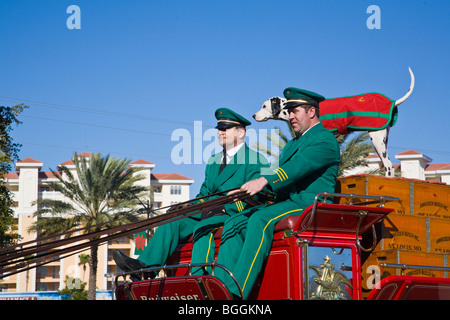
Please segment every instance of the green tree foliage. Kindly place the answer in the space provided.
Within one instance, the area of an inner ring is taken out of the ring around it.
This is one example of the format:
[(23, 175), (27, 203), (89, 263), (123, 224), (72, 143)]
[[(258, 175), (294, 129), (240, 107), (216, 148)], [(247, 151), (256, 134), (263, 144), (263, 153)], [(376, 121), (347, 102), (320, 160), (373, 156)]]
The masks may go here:
[(19, 125), (21, 122), (16, 118), (27, 106), (21, 104), (11, 107), (0, 106), (0, 247), (4, 247), (12, 245), (19, 239), (19, 235), (11, 230), (13, 223), (12, 197), (10, 192), (3, 182), (4, 174), (12, 170), (12, 163), (18, 159), (18, 155), (21, 145), (17, 143), (14, 143), (10, 133), (13, 129), (13, 125)]
[[(363, 166), (367, 166), (367, 162), (366, 158), (369, 154), (374, 152), (373, 146), (369, 140), (369, 135), (367, 131), (337, 137), (337, 140), (340, 146), (341, 154), (341, 161), (338, 173), (338, 176), (343, 176), (345, 171), (358, 167)], [(366, 173), (375, 174), (381, 174), (380, 170), (373, 171), (375, 172), (369, 171)]]
[(86, 282), (82, 282), (79, 278), (74, 278), (66, 276), (65, 283), (66, 286), (61, 290), (58, 290), (57, 293), (61, 295), (63, 300), (87, 300), (88, 298), (88, 293), (86, 289)]

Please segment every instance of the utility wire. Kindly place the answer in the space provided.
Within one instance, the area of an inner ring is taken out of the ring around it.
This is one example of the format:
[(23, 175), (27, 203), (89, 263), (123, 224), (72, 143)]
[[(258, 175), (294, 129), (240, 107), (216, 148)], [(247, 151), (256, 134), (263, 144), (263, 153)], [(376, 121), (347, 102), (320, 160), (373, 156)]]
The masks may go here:
[[(60, 104), (51, 103), (39, 101), (27, 99), (8, 97), (4, 96), (0, 96), (0, 99), (30, 103), (46, 106), (52, 108), (69, 110), (81, 112), (85, 112), (95, 114), (114, 116), (123, 118), (123, 117), (142, 120), (147, 120), (161, 122), (177, 123), (180, 124), (191, 125), (192, 123), (187, 122), (161, 118), (151, 117), (143, 115), (140, 115), (125, 113), (108, 111), (91, 108), (87, 108), (81, 107), (71, 106)], [(205, 125), (209, 127), (214, 127), (209, 125)]]
[[(0, 99), (30, 103), (46, 106), (52, 108), (69, 110), (81, 112), (119, 117), (124, 117), (128, 118), (161, 122), (177, 123), (179, 124), (192, 125), (192, 123), (167, 119), (146, 116), (126, 113), (107, 111), (90, 108), (78, 107), (40, 101), (28, 99), (0, 96)], [(169, 134), (121, 128), (97, 125), (80, 122), (53, 119), (37, 116), (20, 114), (21, 117), (27, 117), (50, 121), (63, 122), (73, 124), (109, 129), (126, 131), (154, 135), (170, 136)], [(425, 152), (432, 154), (450, 156), (450, 152), (439, 150), (416, 148), (414, 149), (419, 149)], [(404, 150), (406, 147), (389, 146), (389, 149), (393, 149)], [(214, 127), (210, 125), (203, 125), (206, 127)]]
[(106, 129), (119, 130), (137, 133), (144, 134), (154, 135), (167, 136), (171, 137), (171, 134), (156, 132), (152, 132), (148, 131), (138, 130), (123, 128), (106, 126), (79, 122), (64, 120), (54, 119), (37, 116), (31, 115), (25, 115), (21, 114), (20, 117), (29, 118), (33, 118), (43, 120), (58, 122), (71, 124), (78, 125), (94, 127)]
[[(133, 156), (143, 158), (151, 158), (170, 159), (170, 157), (164, 156), (159, 156), (144, 154), (135, 154), (127, 152), (123, 152), (107, 150), (97, 149), (99, 148), (94, 148), (95, 149), (94, 153), (106, 153), (110, 154), (123, 155), (128, 157)], [(29, 142), (21, 142), (21, 144), (32, 145), (42, 147), (47, 147), (52, 149), (56, 148), (61, 149), (67, 149), (73, 151), (78, 150), (82, 150), (91, 149), (93, 148), (80, 147), (73, 147), (58, 145), (45, 144)]]

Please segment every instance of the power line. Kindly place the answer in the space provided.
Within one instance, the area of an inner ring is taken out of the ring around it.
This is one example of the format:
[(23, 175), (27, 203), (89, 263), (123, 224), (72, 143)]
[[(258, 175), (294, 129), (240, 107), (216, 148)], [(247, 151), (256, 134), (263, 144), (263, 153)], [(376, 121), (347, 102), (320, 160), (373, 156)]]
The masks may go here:
[(97, 148), (79, 147), (73, 147), (58, 145), (44, 144), (40, 143), (26, 142), (21, 142), (21, 144), (31, 145), (35, 146), (52, 148), (52, 149), (56, 148), (61, 149), (68, 149), (72, 151), (85, 152), (83, 151), (90, 152), (85, 149), (94, 149), (96, 150), (92, 152), (108, 153), (111, 154), (119, 154), (127, 156), (134, 156), (144, 158), (148, 157), (149, 158), (171, 159), (169, 158), (171, 157), (156, 156), (152, 155), (152, 156), (141, 154), (135, 154), (127, 152), (123, 152), (107, 150), (102, 150)]
[[(60, 104), (44, 102), (40, 101), (27, 99), (17, 98), (12, 97), (0, 96), (0, 98), (6, 100), (30, 103), (46, 106), (52, 108), (68, 110), (104, 115), (119, 117), (124, 117), (134, 119), (154, 121), (163, 122), (175, 123), (187, 125), (192, 124), (187, 122), (161, 118), (152, 117), (127, 113), (115, 112), (95, 109), (93, 108), (88, 108), (72, 106)], [(204, 125), (208, 127), (212, 127), (214, 126)]]
[(107, 126), (92, 124), (87, 123), (79, 122), (64, 120), (54, 119), (37, 116), (31, 115), (21, 115), (21, 117), (38, 119), (50, 121), (66, 123), (77, 125), (80, 125), (94, 127), (105, 129), (119, 130), (132, 132), (139, 133), (154, 135), (171, 136), (171, 134), (162, 133), (138, 130)]
[[(131, 132), (142, 134), (156, 135), (172, 137), (172, 135), (171, 134), (156, 132), (147, 131), (131, 129), (116, 127), (92, 124), (81, 122), (79, 122), (64, 120), (55, 119), (43, 117), (32, 115), (21, 115), (21, 117), (29, 118), (33, 118), (43, 120), (50, 121), (59, 122), (77, 125), (87, 126), (105, 129), (118, 130), (126, 131)], [(195, 134), (192, 138), (192, 139), (197, 140), (202, 140), (202, 137), (196, 137)]]
[[(146, 116), (126, 113), (107, 111), (90, 108), (79, 107), (60, 104), (39, 101), (35, 100), (0, 96), (1, 99), (31, 103), (46, 106), (52, 108), (69, 110), (81, 112), (119, 117), (124, 117), (134, 119), (183, 124), (186, 125), (192, 125), (192, 123), (167, 119)], [(21, 114), (20, 117), (27, 117), (51, 121), (70, 123), (70, 124), (96, 127), (106, 129), (118, 130), (154, 135), (171, 136), (168, 134), (153, 132), (113, 127), (70, 121), (53, 119), (30, 115)], [(416, 148), (422, 150), (424, 152), (440, 155), (450, 156), (450, 152), (439, 150)], [(404, 150), (405, 147), (391, 146), (388, 148), (393, 149)], [(214, 127), (209, 125), (203, 125), (206, 127)]]

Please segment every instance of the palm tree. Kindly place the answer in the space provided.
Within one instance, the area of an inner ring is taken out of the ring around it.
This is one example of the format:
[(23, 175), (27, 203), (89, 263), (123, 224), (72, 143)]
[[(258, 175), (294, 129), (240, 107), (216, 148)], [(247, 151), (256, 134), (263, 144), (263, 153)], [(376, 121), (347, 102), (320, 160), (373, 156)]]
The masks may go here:
[[(39, 217), (30, 229), (39, 233), (40, 236), (48, 236), (74, 230), (76, 228), (91, 227), (88, 232), (94, 232), (104, 228), (108, 228), (138, 220), (136, 214), (137, 196), (148, 189), (142, 186), (136, 186), (135, 182), (143, 179), (142, 175), (136, 173), (142, 169), (130, 166), (130, 160), (115, 158), (108, 156), (102, 157), (98, 154), (90, 154), (88, 159), (84, 156), (79, 157), (75, 152), (73, 160), (75, 167), (76, 175), (65, 166), (60, 167), (61, 172), (52, 171), (59, 181), (51, 184), (54, 190), (58, 191), (66, 197), (68, 201), (48, 199), (42, 199), (37, 202), (38, 208), (34, 215)], [(98, 256), (98, 244), (90, 246), (88, 293), (88, 300), (95, 300)], [(113, 205), (108, 201), (112, 196), (115, 200)], [(96, 225), (103, 223), (102, 228)]]
[(83, 266), (83, 277), (82, 281), (84, 282), (85, 278), (86, 266), (86, 264), (88, 264), (90, 260), (90, 255), (86, 254), (80, 254), (79, 257), (80, 260), (78, 264), (79, 266)]
[[(270, 149), (267, 145), (260, 143), (256, 143), (252, 145), (252, 147), (265, 154), (269, 157), (272, 157), (277, 160), (281, 151), (289, 140), (290, 138), (284, 134), (284, 133), (279, 127), (275, 127), (275, 130), (269, 135), (267, 135), (267, 139), (270, 143)], [(291, 130), (291, 138), (295, 138), (295, 133)]]
[[(366, 158), (369, 154), (374, 152), (373, 147), (369, 140), (369, 135), (367, 131), (357, 133), (345, 135), (346, 136), (338, 136), (337, 140), (339, 144), (341, 152), (341, 162), (339, 167), (338, 176), (344, 176), (345, 171), (350, 170), (357, 167), (367, 166), (367, 162)], [(365, 174), (366, 173), (371, 174), (382, 174), (383, 169), (378, 169), (374, 170), (366, 170)]]

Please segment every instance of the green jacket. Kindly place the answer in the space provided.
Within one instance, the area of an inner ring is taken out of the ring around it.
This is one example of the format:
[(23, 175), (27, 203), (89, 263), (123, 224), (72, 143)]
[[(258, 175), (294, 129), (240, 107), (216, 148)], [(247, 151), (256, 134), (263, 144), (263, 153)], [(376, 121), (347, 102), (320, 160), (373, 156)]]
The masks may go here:
[[(199, 193), (196, 197), (201, 197), (218, 192), (240, 187), (246, 182), (257, 178), (261, 176), (261, 169), (269, 166), (267, 159), (259, 153), (251, 149), (245, 143), (234, 156), (219, 175), (219, 171), (222, 153), (220, 152), (211, 156), (206, 167), (205, 174), (205, 179), (201, 186)], [(246, 202), (238, 201), (237, 202), (225, 205), (225, 211), (230, 215), (234, 213), (242, 211), (249, 206)], [(201, 201), (201, 202), (219, 197), (220, 195), (204, 198), (195, 202)]]
[(303, 135), (288, 142), (282, 151), (279, 160), (278, 167), (271, 168), (270, 173), (263, 176), (268, 180), (269, 185), (276, 195), (275, 202), (282, 201), (289, 198), (301, 207), (305, 208), (313, 203), (317, 193), (322, 192), (334, 192), (340, 160), (340, 151), (339, 146), (334, 135), (323, 127), (322, 123), (318, 123), (309, 130)]

